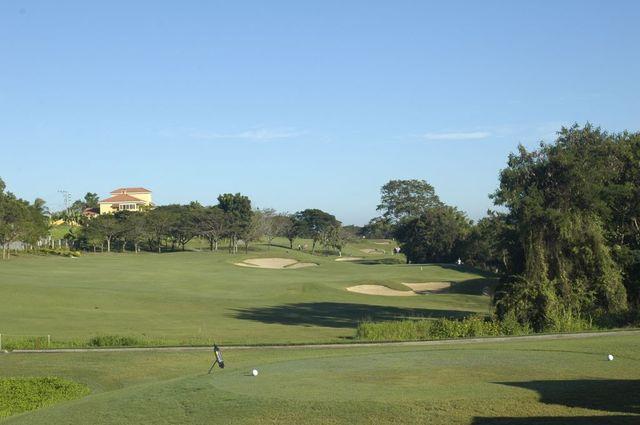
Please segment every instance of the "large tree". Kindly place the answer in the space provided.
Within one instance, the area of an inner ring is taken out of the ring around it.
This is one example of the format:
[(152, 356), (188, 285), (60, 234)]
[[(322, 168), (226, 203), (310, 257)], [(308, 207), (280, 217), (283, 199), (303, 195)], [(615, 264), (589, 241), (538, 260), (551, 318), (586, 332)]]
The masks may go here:
[(381, 189), (381, 201), (377, 208), (377, 210), (382, 212), (384, 217), (395, 223), (407, 217), (417, 216), (431, 208), (442, 205), (432, 185), (424, 180), (410, 179), (412, 180), (392, 180), (385, 184)]
[(403, 219), (397, 227), (395, 235), (399, 242), (408, 262), (419, 263), (433, 262), (438, 263), (455, 261), (459, 257), (462, 244), (470, 230), (471, 224), (468, 218), (456, 208), (448, 206), (439, 206), (426, 210), (419, 215)]
[(217, 206), (212, 206), (210, 207), (206, 207), (199, 211), (196, 217), (196, 223), (199, 234), (206, 239), (209, 243), (211, 251), (218, 251), (218, 245), (225, 233), (225, 228), (226, 224), (225, 219), (225, 212)]
[(3, 191), (6, 186), (2, 180), (0, 180), (0, 245), (2, 245), (2, 259), (9, 259), (9, 247), (11, 243), (17, 241), (24, 230), (28, 219), (28, 212), (27, 205), (22, 201), (16, 198), (12, 193)]
[(509, 156), (507, 167), (500, 173), (500, 186), (493, 196), (496, 203), (508, 209), (507, 221), (513, 224), (512, 273), (519, 277), (505, 281), (499, 289), (496, 299), (499, 314), (513, 313), (522, 321), (530, 321), (537, 329), (552, 328), (569, 316), (598, 315), (624, 312), (627, 308), (627, 297), (623, 282), (623, 271), (620, 263), (615, 261), (614, 251), (624, 249), (634, 250), (633, 245), (611, 245), (611, 240), (625, 243), (623, 235), (633, 233), (633, 220), (636, 215), (634, 194), (639, 194), (631, 176), (624, 175), (635, 166), (628, 158), (635, 158), (632, 146), (626, 156), (620, 152), (634, 138), (627, 135), (610, 135), (590, 125), (582, 127), (562, 128), (554, 144), (541, 144), (538, 150), (528, 151), (520, 145), (518, 152)]
[(161, 207), (158, 207), (148, 212), (146, 216), (146, 232), (149, 244), (149, 246), (154, 246), (160, 254), (162, 250), (162, 241), (168, 237), (172, 220), (171, 214), (165, 209)]
[(294, 219), (297, 223), (301, 236), (312, 238), (312, 253), (315, 253), (315, 248), (318, 242), (326, 241), (329, 233), (333, 227), (340, 226), (340, 223), (333, 215), (318, 209), (306, 209), (295, 214)]
[(290, 247), (292, 250), (295, 239), (299, 237), (301, 233), (301, 225), (298, 221), (295, 215), (284, 214), (280, 214), (277, 218), (278, 222), (278, 226), (279, 230), (278, 235), (285, 238), (289, 241)]
[(227, 193), (219, 195), (218, 200), (218, 207), (225, 213), (226, 233), (230, 241), (230, 252), (237, 253), (239, 241), (243, 238), (248, 237), (251, 229), (253, 212), (251, 206), (251, 202), (249, 198), (238, 193), (234, 194)]
[(88, 230), (88, 234), (95, 238), (102, 238), (107, 246), (107, 252), (111, 252), (111, 246), (114, 240), (118, 237), (121, 232), (121, 223), (113, 214), (104, 214), (94, 218), (87, 223)]

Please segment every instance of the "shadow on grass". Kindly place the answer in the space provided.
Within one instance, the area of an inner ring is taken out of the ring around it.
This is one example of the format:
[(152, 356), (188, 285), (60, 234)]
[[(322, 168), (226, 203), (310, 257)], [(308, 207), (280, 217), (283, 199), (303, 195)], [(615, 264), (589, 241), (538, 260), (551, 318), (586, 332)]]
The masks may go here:
[(436, 263), (435, 265), (442, 267), (443, 269), (452, 270), (460, 272), (479, 275), (486, 278), (497, 278), (497, 275), (493, 273), (473, 267), (465, 265), (461, 265), (442, 263)]
[(583, 416), (561, 417), (531, 417), (515, 418), (507, 417), (485, 418), (475, 418), (471, 425), (638, 425), (640, 422), (640, 416), (625, 416), (619, 415), (609, 416)]
[(384, 258), (380, 259), (369, 259), (355, 260), (350, 262), (352, 263), (364, 265), (392, 265), (405, 264), (405, 262), (400, 259), (396, 258)]
[(451, 293), (471, 295), (480, 295), (493, 293), (495, 288), (498, 283), (498, 279), (494, 278), (478, 278), (476, 279), (472, 279), (460, 282), (452, 282), (450, 288), (442, 291), (442, 293)]
[(279, 324), (309, 326), (317, 326), (339, 328), (356, 328), (359, 322), (364, 320), (381, 321), (400, 320), (410, 318), (461, 318), (472, 314), (472, 312), (451, 310), (442, 310), (371, 305), (363, 304), (328, 302), (315, 302), (311, 303), (305, 303), (285, 304), (276, 306), (241, 309), (234, 310), (234, 317), (238, 319), (256, 321), (269, 324)]
[[(572, 408), (582, 408), (615, 413), (640, 414), (640, 380), (560, 380), (554, 381), (504, 382), (500, 384), (522, 388), (539, 392), (541, 403), (563, 405)], [(620, 415), (608, 416), (592, 416), (562, 417), (535, 417), (513, 418), (509, 417), (487, 418), (475, 417), (473, 425), (531, 424), (535, 425), (550, 424), (618, 424), (623, 425), (640, 423), (640, 416), (624, 416)]]

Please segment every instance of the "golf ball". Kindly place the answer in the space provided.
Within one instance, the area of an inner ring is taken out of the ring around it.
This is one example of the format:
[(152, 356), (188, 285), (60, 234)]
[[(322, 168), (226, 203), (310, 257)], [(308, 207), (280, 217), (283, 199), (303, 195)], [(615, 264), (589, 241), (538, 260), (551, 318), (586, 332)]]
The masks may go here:
[(607, 357), (609, 361), (612, 361), (614, 358), (615, 357), (611, 354), (610, 353)]
[(252, 371), (252, 375), (255, 376), (259, 375), (258, 374), (258, 370), (257, 369), (253, 369)]

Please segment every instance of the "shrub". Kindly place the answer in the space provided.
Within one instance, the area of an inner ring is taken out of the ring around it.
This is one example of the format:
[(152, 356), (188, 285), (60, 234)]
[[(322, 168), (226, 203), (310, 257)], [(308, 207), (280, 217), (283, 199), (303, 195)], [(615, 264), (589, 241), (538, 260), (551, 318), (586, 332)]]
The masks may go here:
[(77, 257), (81, 256), (81, 252), (79, 251), (64, 249), (63, 249), (42, 248), (38, 250), (38, 253), (42, 255), (54, 255), (68, 257)]
[(58, 402), (75, 399), (87, 395), (90, 391), (88, 387), (84, 385), (57, 377), (22, 377), (18, 378), (0, 378), (0, 419), (23, 412), (54, 404)]
[(419, 340), (431, 340), (508, 335), (521, 335), (531, 333), (530, 327), (520, 325), (517, 321), (509, 321), (504, 323), (495, 319), (490, 319), (480, 315), (473, 315), (463, 319), (424, 319), (393, 321), (376, 323), (370, 322), (363, 322), (359, 324), (356, 333), (356, 338), (361, 340), (378, 341)]
[(573, 312), (570, 308), (559, 308), (555, 309), (547, 314), (547, 323), (544, 329), (547, 332), (561, 333), (562, 332), (573, 332), (596, 329), (590, 317), (584, 317), (579, 313)]
[(92, 337), (89, 341), (87, 345), (94, 347), (116, 347), (135, 346), (144, 345), (144, 341), (132, 336), (108, 335), (100, 335)]

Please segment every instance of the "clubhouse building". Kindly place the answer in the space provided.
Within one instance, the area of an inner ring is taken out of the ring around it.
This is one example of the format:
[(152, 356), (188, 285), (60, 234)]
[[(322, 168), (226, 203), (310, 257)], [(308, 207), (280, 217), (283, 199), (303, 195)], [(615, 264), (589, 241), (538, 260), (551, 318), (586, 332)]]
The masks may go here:
[(119, 188), (110, 192), (111, 196), (99, 202), (99, 213), (102, 214), (112, 213), (125, 210), (132, 211), (138, 211), (147, 207), (152, 207), (152, 192), (146, 188), (138, 187), (128, 187), (124, 188)]

